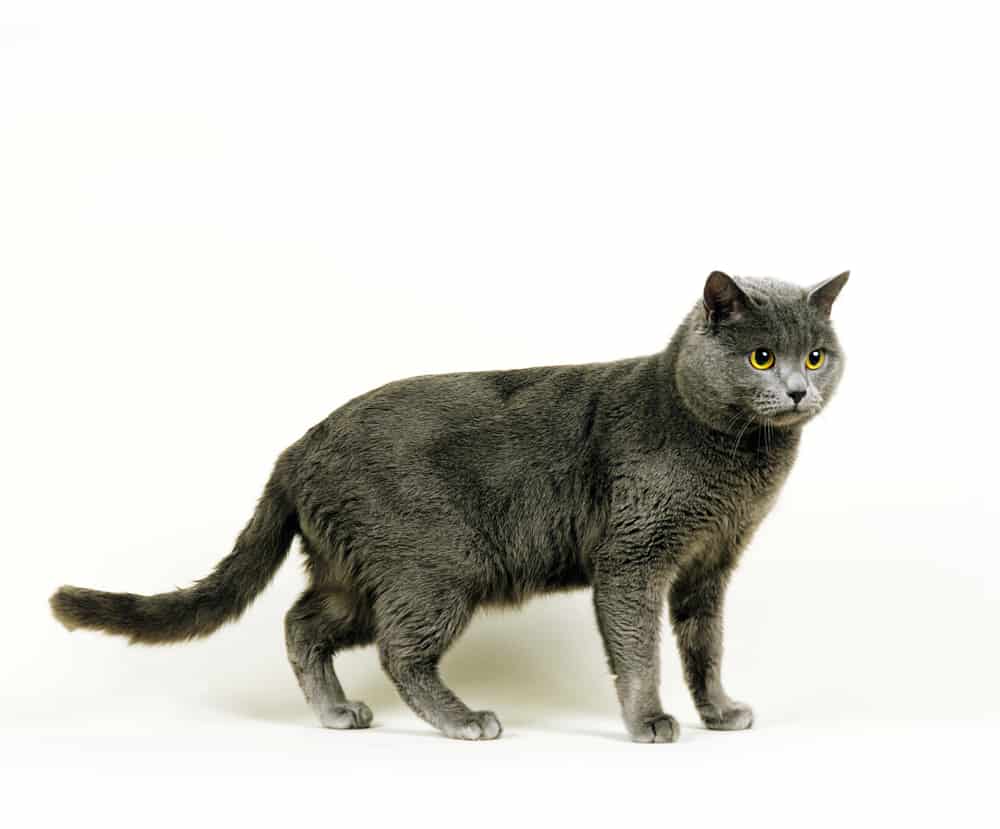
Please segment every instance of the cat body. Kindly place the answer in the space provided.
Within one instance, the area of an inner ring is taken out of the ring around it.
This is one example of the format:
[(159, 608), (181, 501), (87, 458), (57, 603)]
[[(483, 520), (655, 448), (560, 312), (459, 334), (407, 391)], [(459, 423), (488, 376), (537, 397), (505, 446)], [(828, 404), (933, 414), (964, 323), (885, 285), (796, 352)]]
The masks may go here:
[[(188, 590), (148, 597), (63, 587), (51, 599), (56, 616), (69, 627), (93, 627), (152, 644), (206, 635), (240, 614), (276, 571), (296, 534), (307, 558), (311, 586), (287, 614), (286, 633), (290, 661), (306, 697), (326, 727), (366, 727), (373, 717), (365, 704), (348, 700), (332, 665), (336, 651), (376, 643), (384, 667), (404, 699), (418, 714), (452, 738), (487, 739), (499, 736), (502, 727), (493, 712), (469, 710), (440, 679), (437, 662), (481, 605), (518, 603), (538, 593), (592, 586), (597, 618), (629, 733), (638, 742), (671, 742), (680, 729), (659, 702), (659, 636), (663, 606), (667, 603), (690, 690), (706, 726), (734, 730), (751, 726), (752, 710), (725, 694), (720, 681), (722, 603), (728, 578), (748, 541), (774, 501), (796, 457), (802, 424), (821, 409), (838, 382), (844, 360), (827, 316), (847, 274), (808, 290), (770, 280), (737, 280), (715, 272), (706, 283), (704, 294), (662, 353), (613, 363), (418, 377), (391, 383), (346, 403), (282, 454), (251, 521), (217, 571)], [(803, 366), (822, 351), (823, 365), (810, 371)], [(757, 352), (772, 355), (766, 369)]]

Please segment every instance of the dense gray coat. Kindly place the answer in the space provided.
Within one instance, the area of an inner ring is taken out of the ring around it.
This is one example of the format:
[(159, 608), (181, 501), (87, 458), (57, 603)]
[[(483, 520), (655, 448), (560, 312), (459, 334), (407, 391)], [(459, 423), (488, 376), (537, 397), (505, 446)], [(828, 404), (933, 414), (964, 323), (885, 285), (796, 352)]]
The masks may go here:
[(307, 698), (325, 727), (366, 727), (373, 717), (365, 704), (348, 700), (333, 669), (334, 652), (377, 642), (383, 665), (407, 704), (448, 736), (471, 739), (499, 737), (501, 725), (493, 713), (470, 711), (439, 678), (437, 662), (481, 604), (516, 603), (537, 593), (589, 585), (627, 728), (636, 741), (669, 742), (678, 737), (678, 723), (661, 709), (658, 690), (660, 621), (665, 597), (695, 704), (708, 727), (735, 730), (751, 726), (752, 710), (726, 696), (720, 681), (722, 603), (728, 575), (778, 492), (796, 456), (802, 424), (822, 408), (836, 387), (844, 362), (828, 316), (847, 273), (807, 290), (772, 280), (733, 279), (716, 271), (708, 278), (702, 298), (662, 353), (613, 363), (420, 377), (395, 382), (352, 400), (310, 430), (281, 456), (250, 523), (215, 572), (189, 589), (148, 597), (63, 587), (51, 598), (55, 615), (68, 627), (97, 628), (147, 644), (206, 635), (239, 616), (277, 570), (296, 534), (308, 559), (311, 586), (287, 614), (288, 656)]

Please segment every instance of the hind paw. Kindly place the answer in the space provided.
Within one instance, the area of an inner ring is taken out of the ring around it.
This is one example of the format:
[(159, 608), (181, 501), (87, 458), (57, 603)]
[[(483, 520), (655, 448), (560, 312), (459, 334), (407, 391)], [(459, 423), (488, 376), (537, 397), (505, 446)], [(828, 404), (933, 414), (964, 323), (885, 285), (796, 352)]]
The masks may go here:
[(502, 734), (502, 727), (495, 714), (489, 711), (472, 712), (470, 717), (465, 720), (448, 725), (442, 729), (445, 735), (449, 738), (467, 740), (494, 740)]
[(713, 730), (744, 730), (752, 727), (754, 718), (753, 712), (750, 706), (744, 703), (728, 700), (723, 704), (705, 704), (699, 707), (699, 711), (706, 728)]
[(370, 726), (373, 716), (369, 707), (364, 702), (346, 702), (332, 705), (320, 715), (321, 724), (326, 728), (339, 729), (349, 729), (366, 728)]
[(680, 735), (680, 726), (675, 718), (667, 714), (662, 714), (645, 721), (633, 724), (629, 729), (633, 742), (648, 743), (672, 743), (677, 741)]

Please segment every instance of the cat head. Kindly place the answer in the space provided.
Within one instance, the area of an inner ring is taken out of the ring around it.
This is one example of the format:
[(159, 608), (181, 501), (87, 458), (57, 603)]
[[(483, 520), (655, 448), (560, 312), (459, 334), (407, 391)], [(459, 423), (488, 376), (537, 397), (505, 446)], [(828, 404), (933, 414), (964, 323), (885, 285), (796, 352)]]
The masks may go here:
[(849, 277), (848, 271), (808, 289), (767, 278), (734, 278), (716, 270), (706, 280), (702, 300), (687, 320), (677, 359), (677, 384), (684, 400), (699, 419), (725, 432), (750, 426), (796, 427), (818, 414), (832, 397), (843, 371), (844, 357), (830, 320), (833, 304)]

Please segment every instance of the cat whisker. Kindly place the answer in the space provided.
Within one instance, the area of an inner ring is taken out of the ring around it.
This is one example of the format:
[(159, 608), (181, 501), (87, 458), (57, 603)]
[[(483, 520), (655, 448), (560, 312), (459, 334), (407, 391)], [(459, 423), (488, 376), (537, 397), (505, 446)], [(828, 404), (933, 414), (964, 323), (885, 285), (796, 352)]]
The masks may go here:
[(731, 457), (732, 460), (735, 460), (739, 447), (743, 437), (753, 421), (752, 416), (748, 416), (746, 422), (743, 426), (736, 439)]

